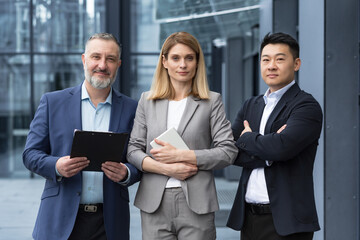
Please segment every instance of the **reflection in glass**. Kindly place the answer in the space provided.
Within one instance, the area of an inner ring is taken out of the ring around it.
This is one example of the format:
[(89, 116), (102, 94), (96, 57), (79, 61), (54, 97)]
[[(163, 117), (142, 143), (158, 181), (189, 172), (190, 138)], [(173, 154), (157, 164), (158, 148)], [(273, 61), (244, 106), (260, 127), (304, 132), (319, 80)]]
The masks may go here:
[(76, 55), (56, 55), (52, 56), (44, 55), (35, 55), (34, 62), (35, 67), (34, 84), (34, 104), (36, 109), (39, 103), (41, 96), (43, 93), (62, 89), (78, 85), (84, 80), (83, 67), (80, 54)]
[(61, 0), (34, 0), (34, 14), (33, 18), (34, 36), (34, 50), (40, 52), (76, 52), (84, 50), (84, 44), (90, 35), (96, 32), (102, 32), (105, 28), (105, 0), (69, 0), (65, 1)]
[(142, 92), (147, 91), (149, 90), (151, 85), (154, 72), (154, 70), (156, 67), (159, 58), (158, 54), (154, 54), (153, 56), (132, 56), (131, 60), (131, 64), (132, 68), (131, 69), (132, 78), (135, 81), (131, 81), (131, 96), (135, 99), (139, 99), (141, 95)]
[(30, 123), (31, 116), (29, 100), (30, 98), (30, 85), (29, 56), (25, 55), (4, 55), (0, 57), (0, 65), (5, 67), (0, 68), (0, 76), (2, 76), (2, 80), (0, 82), (0, 176), (9, 176), (12, 171), (25, 170), (25, 168), (22, 163), (22, 154), (27, 134), (27, 129)]
[[(212, 0), (182, 1), (156, 0), (156, 11), (155, 16), (157, 20), (161, 20), (174, 18), (179, 17), (186, 17), (190, 15), (197, 15), (206, 14), (223, 11), (230, 10), (252, 6), (259, 4), (259, 0)], [(165, 8), (168, 11), (164, 11)]]
[[(133, 55), (132, 59), (134, 68), (132, 74), (134, 83), (131, 87), (131, 96), (137, 99), (139, 95), (142, 91), (147, 90), (145, 86), (150, 86), (153, 73), (156, 67), (157, 59), (148, 56), (157, 56), (165, 39), (171, 34), (177, 31), (185, 31), (190, 33), (196, 37), (202, 46), (206, 60), (208, 78), (211, 89), (215, 81), (222, 81), (225, 79), (212, 79), (213, 67), (211, 67), (213, 46), (218, 42), (225, 42), (219, 47), (226, 47), (226, 43), (227, 39), (236, 38), (242, 38), (244, 45), (244, 54), (253, 54), (257, 49), (257, 45), (258, 35), (256, 29), (259, 23), (259, 7), (260, 0), (202, 0), (194, 1), (138, 0), (131, 3), (132, 12), (137, 13), (132, 15), (131, 42), (134, 43), (131, 50)], [(224, 69), (221, 65), (217, 67)]]
[(33, 116), (33, 110), (37, 108), (42, 94), (49, 91), (58, 90), (77, 85), (83, 81), (83, 69), (81, 59), (81, 54), (84, 50), (84, 43), (91, 34), (105, 31), (105, 0), (18, 0), (14, 1), (8, 0), (0, 0), (0, 67), (0, 123), (0, 177), (29, 176), (29, 172), (24, 167), (22, 161), (22, 155), (29, 126)]
[(0, 34), (1, 38), (0, 43), (0, 52), (28, 52), (30, 49), (30, 39), (29, 16), (29, 0), (18, 0), (16, 1), (0, 1)]

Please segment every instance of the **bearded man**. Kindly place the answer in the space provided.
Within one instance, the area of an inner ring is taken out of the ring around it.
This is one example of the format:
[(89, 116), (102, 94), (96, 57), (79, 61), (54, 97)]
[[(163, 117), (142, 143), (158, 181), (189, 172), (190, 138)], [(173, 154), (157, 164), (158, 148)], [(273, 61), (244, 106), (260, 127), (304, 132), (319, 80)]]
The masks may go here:
[(136, 109), (137, 102), (113, 89), (112, 85), (116, 78), (117, 71), (121, 64), (121, 47), (117, 40), (111, 33), (99, 33), (90, 37), (86, 44), (85, 52), (82, 56), (85, 79), (79, 86), (44, 94), (31, 124), (23, 156), (24, 165), (31, 171), (45, 178), (45, 185), (37, 218), (33, 232), (33, 238), (41, 240), (53, 239), (62, 240), (70, 239), (123, 240), (128, 240), (130, 221), (128, 187), (140, 179), (141, 173), (133, 166), (127, 162), (126, 157), (127, 147), (123, 152), (123, 158), (120, 163), (109, 161), (102, 164), (101, 172), (82, 171), (89, 165), (90, 160), (85, 157), (70, 157), (73, 134), (75, 129), (91, 131), (131, 132)]

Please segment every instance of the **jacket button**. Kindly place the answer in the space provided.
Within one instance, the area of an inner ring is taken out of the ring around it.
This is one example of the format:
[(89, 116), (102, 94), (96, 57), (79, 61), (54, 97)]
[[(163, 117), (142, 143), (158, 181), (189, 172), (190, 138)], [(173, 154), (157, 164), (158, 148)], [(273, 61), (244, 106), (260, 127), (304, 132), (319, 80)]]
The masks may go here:
[(77, 195), (80, 196), (81, 194), (81, 192), (77, 192)]
[(240, 147), (243, 148), (245, 148), (246, 144), (245, 146), (245, 143), (240, 143)]

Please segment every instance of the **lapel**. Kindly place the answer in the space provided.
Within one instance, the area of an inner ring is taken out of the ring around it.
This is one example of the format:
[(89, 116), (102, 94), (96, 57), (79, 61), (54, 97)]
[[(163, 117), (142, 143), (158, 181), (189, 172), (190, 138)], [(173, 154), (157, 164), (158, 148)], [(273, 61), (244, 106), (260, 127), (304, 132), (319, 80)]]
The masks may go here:
[(263, 112), (265, 105), (264, 98), (263, 100), (263, 95), (260, 95), (255, 101), (255, 102), (254, 106), (249, 106), (252, 108), (253, 112), (251, 119), (249, 119), (250, 126), (254, 132), (259, 132), (260, 124)]
[(121, 93), (113, 89), (112, 90), (112, 102), (110, 120), (109, 127), (109, 131), (114, 132), (118, 132), (119, 128), (121, 124), (121, 117), (123, 109), (123, 102)]
[(69, 114), (70, 121), (71, 125), (69, 125), (72, 131), (76, 129), (82, 130), (81, 106), (81, 88), (82, 84), (78, 85), (80, 86), (75, 87), (69, 92), (70, 96), (69, 102), (67, 105), (68, 112), (64, 114)]
[[(71, 124), (65, 124), (70, 128), (67, 130), (73, 132), (75, 129), (82, 130), (82, 126), (81, 107), (81, 92), (82, 82), (80, 85), (75, 87), (69, 91), (70, 96), (69, 101), (67, 105), (67, 111), (63, 114), (68, 114), (70, 120), (69, 123)], [(76, 174), (74, 177), (74, 183), (78, 185), (76, 186), (81, 189), (82, 180), (81, 175), (82, 177), (82, 172), (81, 170), (80, 174)], [(69, 147), (69, 154), (71, 147), (72, 139), (71, 139)]]
[(159, 135), (167, 130), (167, 124), (168, 106), (169, 100), (167, 99), (158, 99), (160, 100), (155, 100), (155, 108), (156, 113), (155, 117), (157, 128), (157, 134)]
[(265, 131), (264, 132), (265, 134), (270, 133), (270, 130), (272, 125), (274, 121), (278, 116), (282, 110), (287, 104), (290, 101), (297, 95), (300, 90), (300, 89), (297, 83), (296, 83), (288, 89), (281, 98), (270, 115), (265, 127)]
[(195, 97), (191, 95), (188, 98), (185, 109), (180, 122), (177, 130), (180, 135), (182, 135), (185, 129), (195, 112), (199, 105), (198, 101), (201, 99)]

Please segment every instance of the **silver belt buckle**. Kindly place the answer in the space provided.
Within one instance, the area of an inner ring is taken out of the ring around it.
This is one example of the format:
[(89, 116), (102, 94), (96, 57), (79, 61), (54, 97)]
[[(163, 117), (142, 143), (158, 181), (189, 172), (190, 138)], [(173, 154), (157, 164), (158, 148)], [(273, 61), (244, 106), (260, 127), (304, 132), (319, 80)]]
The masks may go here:
[(95, 205), (85, 205), (84, 207), (84, 211), (87, 212), (93, 212), (91, 213), (97, 212), (97, 206)]

